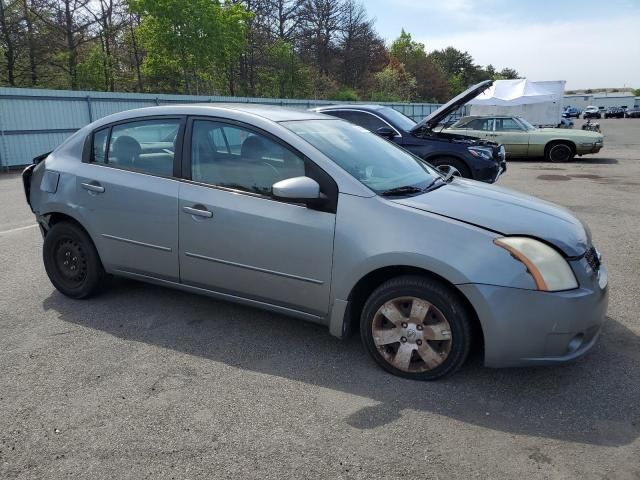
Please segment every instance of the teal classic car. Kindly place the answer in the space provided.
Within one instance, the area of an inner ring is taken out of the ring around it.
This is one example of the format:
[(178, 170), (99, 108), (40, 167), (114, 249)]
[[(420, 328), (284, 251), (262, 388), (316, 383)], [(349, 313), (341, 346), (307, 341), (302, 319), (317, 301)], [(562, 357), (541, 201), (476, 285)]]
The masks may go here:
[(599, 152), (603, 145), (603, 135), (599, 133), (590, 131), (553, 128), (538, 128), (532, 125), (524, 118), (512, 116), (466, 116), (457, 121), (446, 130), (447, 132), (487, 139), (504, 145), (508, 158), (543, 157), (552, 162), (564, 162), (572, 160), (576, 155), (581, 156), (587, 154)]

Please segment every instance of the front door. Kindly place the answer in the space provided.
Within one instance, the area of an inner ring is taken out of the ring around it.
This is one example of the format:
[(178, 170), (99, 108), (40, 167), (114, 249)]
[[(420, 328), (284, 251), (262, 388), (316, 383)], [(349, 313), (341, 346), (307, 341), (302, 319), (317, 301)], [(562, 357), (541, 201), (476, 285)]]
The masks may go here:
[(507, 155), (511, 157), (523, 157), (528, 155), (529, 143), (529, 133), (517, 122), (512, 118), (496, 118), (494, 125), (494, 132), (491, 138), (495, 141), (504, 145)]
[(193, 119), (187, 130), (188, 141), (185, 151), (190, 160), (187, 175), (191, 180), (181, 184), (179, 198), (179, 237), (181, 281), (186, 284), (287, 307), (317, 315), (324, 315), (328, 312), (332, 265), (335, 212), (312, 209), (302, 205), (276, 201), (271, 196), (271, 186), (280, 180), (306, 175), (318, 180), (327, 195), (337, 195), (337, 189), (327, 186), (326, 174), (310, 161), (264, 133), (240, 125), (204, 119)]
[(104, 265), (108, 270), (140, 274), (175, 281), (179, 280), (178, 255), (178, 205), (179, 180), (172, 178), (177, 165), (174, 145), (178, 141), (182, 120), (178, 118), (154, 118), (124, 122), (102, 128), (93, 134), (91, 154), (81, 166), (76, 179), (77, 206), (84, 210), (83, 214)]

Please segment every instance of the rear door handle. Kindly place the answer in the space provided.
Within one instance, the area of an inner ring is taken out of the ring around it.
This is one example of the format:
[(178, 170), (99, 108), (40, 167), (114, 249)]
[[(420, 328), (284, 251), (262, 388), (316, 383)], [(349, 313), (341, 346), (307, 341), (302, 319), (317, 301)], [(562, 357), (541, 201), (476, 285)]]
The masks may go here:
[(206, 218), (210, 218), (214, 215), (213, 214), (212, 212), (203, 207), (200, 208), (185, 206), (182, 211), (188, 214), (202, 217)]
[(85, 189), (92, 192), (99, 193), (103, 193), (106, 189), (100, 185), (96, 182), (97, 183), (81, 183), (81, 186)]

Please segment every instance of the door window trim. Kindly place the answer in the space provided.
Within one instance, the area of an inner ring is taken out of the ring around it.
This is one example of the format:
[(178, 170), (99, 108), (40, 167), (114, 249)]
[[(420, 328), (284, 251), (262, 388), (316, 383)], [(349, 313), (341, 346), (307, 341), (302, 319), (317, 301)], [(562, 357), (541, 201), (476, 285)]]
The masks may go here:
[[(184, 144), (184, 136), (186, 128), (187, 115), (177, 115), (155, 115), (151, 116), (135, 117), (110, 123), (94, 128), (86, 137), (83, 149), (82, 160), (83, 163), (141, 174), (147, 175), (160, 178), (174, 179), (179, 179), (183, 168), (183, 149), (179, 147)], [(174, 156), (173, 163), (173, 173), (171, 176), (161, 175), (139, 169), (124, 167), (108, 163), (108, 152), (110, 144), (113, 127), (124, 124), (154, 120), (178, 120), (178, 130), (176, 135)], [(98, 163), (94, 162), (94, 138), (96, 133), (108, 128), (105, 157), (107, 161), (106, 163)]]
[[(349, 108), (351, 109), (343, 108), (336, 108), (332, 109), (326, 109), (319, 111), (319, 113), (334, 112), (339, 112), (343, 111), (346, 112), (350, 112), (363, 113), (371, 115), (377, 118), (384, 123), (395, 132), (394, 138), (402, 138), (402, 134), (393, 126), (387, 121), (383, 118), (376, 114), (365, 110), (355, 109)], [(349, 120), (343, 119), (341, 119), (347, 121)]]
[[(337, 184), (333, 177), (307, 156), (278, 137), (256, 126), (232, 119), (217, 116), (195, 115), (187, 115), (182, 145), (181, 158), (181, 168), (180, 181), (196, 185), (232, 193), (254, 197), (283, 204), (324, 211), (335, 214), (337, 210), (338, 195), (339, 191)], [(308, 164), (318, 173), (319, 178), (314, 178), (320, 185), (321, 192), (325, 193), (328, 198), (326, 208), (316, 208), (301, 204), (279, 200), (273, 197), (254, 192), (227, 187), (192, 179), (191, 159), (192, 147), (193, 125), (197, 120), (213, 122), (229, 126), (234, 126), (262, 136), (288, 150), (302, 160), (305, 164), (305, 171)]]

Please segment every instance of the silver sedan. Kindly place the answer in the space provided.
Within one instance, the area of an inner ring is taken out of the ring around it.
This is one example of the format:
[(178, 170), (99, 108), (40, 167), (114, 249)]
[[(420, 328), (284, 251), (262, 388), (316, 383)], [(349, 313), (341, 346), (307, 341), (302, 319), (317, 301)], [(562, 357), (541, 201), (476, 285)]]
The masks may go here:
[(321, 114), (250, 105), (204, 106), (149, 107), (108, 116), (81, 129), (50, 154), (39, 157), (23, 173), (26, 195), (44, 236), (44, 265), (52, 284), (65, 295), (79, 300), (101, 292), (105, 274), (119, 275), (270, 310), (327, 326), (332, 335), (343, 338), (358, 325), (363, 343), (375, 361), (391, 373), (429, 381), (455, 372), (464, 362), (473, 344), (482, 349), (487, 367), (551, 364), (571, 360), (587, 352), (597, 340), (608, 303), (607, 274), (586, 226), (561, 207), (496, 186), (444, 176), (408, 152), (358, 126)]

